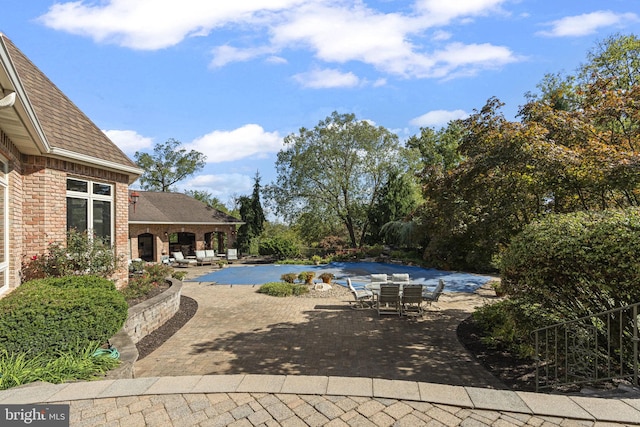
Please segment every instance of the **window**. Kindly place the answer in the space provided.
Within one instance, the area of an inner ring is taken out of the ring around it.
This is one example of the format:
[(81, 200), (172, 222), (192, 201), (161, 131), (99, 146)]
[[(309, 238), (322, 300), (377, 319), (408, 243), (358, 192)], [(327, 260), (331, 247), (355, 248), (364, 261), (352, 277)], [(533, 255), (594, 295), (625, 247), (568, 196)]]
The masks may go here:
[(113, 228), (112, 220), (113, 218), (113, 186), (108, 184), (100, 183), (69, 178), (67, 181), (67, 230), (75, 229), (81, 232), (87, 231), (95, 235), (104, 239), (109, 245), (113, 240), (112, 232)]
[(8, 163), (5, 158), (0, 157), (0, 294), (8, 290), (8, 284), (9, 274), (8, 270), (9, 258), (8, 254), (9, 246), (9, 240), (8, 207), (8, 181), (7, 177), (8, 171)]

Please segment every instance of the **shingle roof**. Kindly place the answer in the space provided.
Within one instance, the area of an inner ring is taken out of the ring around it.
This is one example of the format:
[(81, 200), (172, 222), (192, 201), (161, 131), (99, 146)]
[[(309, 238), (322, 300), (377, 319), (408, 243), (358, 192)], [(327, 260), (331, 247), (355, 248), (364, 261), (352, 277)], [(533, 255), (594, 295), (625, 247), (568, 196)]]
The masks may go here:
[(239, 225), (243, 224), (242, 221), (213, 208), (208, 207), (205, 203), (181, 193), (163, 192), (154, 192), (136, 191), (139, 195), (139, 199), (135, 206), (135, 213), (133, 204), (129, 204), (129, 223), (136, 223), (188, 224), (228, 224), (233, 223)]
[(50, 147), (64, 150), (124, 166), (128, 168), (139, 168), (136, 164), (130, 159), (59, 89), (4, 35), (0, 33), (0, 40), (7, 52), (24, 90), (35, 113), (40, 126)]

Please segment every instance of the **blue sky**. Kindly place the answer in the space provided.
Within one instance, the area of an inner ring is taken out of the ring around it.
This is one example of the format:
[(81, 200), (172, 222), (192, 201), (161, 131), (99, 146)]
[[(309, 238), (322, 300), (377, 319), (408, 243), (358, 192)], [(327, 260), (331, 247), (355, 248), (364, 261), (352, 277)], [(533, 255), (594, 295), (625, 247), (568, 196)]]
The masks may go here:
[(503, 112), (513, 119), (527, 91), (533, 91), (546, 72), (572, 72), (580, 65), (595, 42), (616, 33), (640, 34), (640, 6), (638, 1), (620, 0), (536, 0), (360, 0), (239, 0), (234, 2), (197, 0), (114, 0), (88, 1), (0, 0), (0, 30), (10, 39), (131, 158), (136, 151), (151, 151), (153, 145), (174, 138), (208, 156), (205, 169), (179, 185), (179, 190), (192, 189), (208, 191), (230, 207), (232, 197), (250, 193), (256, 171), (260, 172), (263, 186), (274, 180), (276, 153), (283, 148), (283, 138), (303, 127), (311, 128), (334, 111), (353, 114), (395, 132), (402, 141), (419, 132), (421, 126), (441, 127), (450, 119), (465, 117), (494, 96), (506, 103)]

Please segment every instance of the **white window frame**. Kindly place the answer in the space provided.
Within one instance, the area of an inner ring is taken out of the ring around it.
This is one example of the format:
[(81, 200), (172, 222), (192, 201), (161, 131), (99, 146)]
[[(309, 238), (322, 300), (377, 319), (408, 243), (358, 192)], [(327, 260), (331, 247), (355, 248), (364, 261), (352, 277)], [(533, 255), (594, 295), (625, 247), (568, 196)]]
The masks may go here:
[(2, 217), (4, 219), (4, 223), (0, 225), (0, 233), (3, 233), (4, 248), (3, 252), (5, 256), (4, 259), (0, 259), (0, 272), (4, 273), (4, 280), (0, 280), (0, 294), (2, 294), (9, 289), (9, 261), (10, 257), (9, 250), (10, 247), (9, 242), (10, 233), (9, 232), (9, 208), (8, 189), (9, 185), (8, 178), (8, 159), (0, 155), (0, 190), (2, 193), (3, 201), (3, 205), (2, 209), (4, 210)]
[[(94, 222), (93, 201), (106, 201), (110, 202), (110, 243), (112, 247), (115, 243), (114, 236), (115, 221), (114, 214), (115, 210), (114, 205), (114, 194), (115, 188), (113, 184), (69, 176), (65, 182), (69, 180), (73, 180), (87, 183), (87, 192), (76, 191), (70, 190), (66, 190), (66, 199), (70, 198), (87, 200), (87, 230), (90, 236), (93, 236), (94, 231), (93, 227)], [(105, 185), (110, 187), (110, 195), (93, 194), (93, 184)], [(69, 224), (67, 224), (67, 229), (69, 228)]]

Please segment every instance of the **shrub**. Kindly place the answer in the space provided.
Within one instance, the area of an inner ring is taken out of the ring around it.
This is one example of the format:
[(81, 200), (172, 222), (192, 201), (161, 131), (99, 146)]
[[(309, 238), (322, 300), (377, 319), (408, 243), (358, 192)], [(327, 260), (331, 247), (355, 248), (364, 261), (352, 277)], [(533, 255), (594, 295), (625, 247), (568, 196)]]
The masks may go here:
[(298, 279), (305, 283), (311, 283), (311, 282), (315, 276), (315, 272), (311, 271), (305, 271), (298, 274)]
[(329, 283), (335, 278), (334, 274), (326, 272), (321, 274), (320, 273), (319, 278), (325, 283)]
[(506, 349), (522, 357), (529, 357), (533, 355), (534, 349), (531, 332), (536, 329), (559, 321), (556, 317), (547, 311), (543, 310), (540, 304), (530, 302), (524, 299), (508, 299), (495, 303), (482, 306), (473, 313), (473, 318), (477, 324), (483, 331), (482, 341), (493, 348)]
[(509, 296), (524, 297), (539, 302), (542, 307), (560, 313), (567, 318), (574, 318), (607, 310), (617, 306), (623, 306), (640, 301), (640, 256), (640, 212), (635, 208), (626, 210), (611, 210), (594, 213), (584, 212), (561, 215), (552, 215), (540, 221), (531, 224), (515, 237), (501, 258), (502, 285)]
[(29, 356), (38, 354), (53, 355), (86, 346), (93, 342), (104, 343), (122, 327), (127, 316), (128, 307), (123, 297), (116, 289), (112, 282), (103, 278), (88, 276), (73, 276), (67, 277), (43, 279), (26, 282), (6, 297), (0, 301), (0, 346), (10, 353), (25, 353)]
[(50, 243), (46, 253), (35, 256), (22, 265), (22, 276), (24, 281), (49, 277), (60, 277), (74, 275), (92, 275), (108, 277), (116, 271), (118, 264), (118, 260), (115, 256), (113, 249), (103, 240), (95, 236), (90, 236), (87, 232), (82, 233), (71, 229), (67, 234), (66, 246), (57, 242)]
[(175, 270), (171, 273), (171, 277), (178, 280), (182, 281), (187, 275), (187, 272), (183, 271), (175, 271)]
[(294, 283), (297, 277), (296, 273), (286, 273), (281, 275), (281, 280), (282, 280), (287, 283)]
[(259, 254), (266, 256), (273, 256), (278, 259), (294, 258), (300, 255), (300, 251), (299, 246), (294, 240), (283, 237), (277, 236), (272, 238), (262, 239), (259, 248)]
[(270, 282), (264, 284), (259, 288), (257, 292), (266, 294), (271, 296), (282, 297), (290, 296), (295, 295), (300, 295), (309, 292), (309, 290), (307, 286), (283, 282)]
[(145, 266), (142, 274), (133, 278), (130, 278), (128, 284), (123, 288), (120, 291), (126, 300), (130, 300), (141, 297), (149, 292), (154, 288), (158, 286), (165, 281), (167, 277), (171, 277), (175, 273), (172, 267), (162, 264), (151, 264)]

